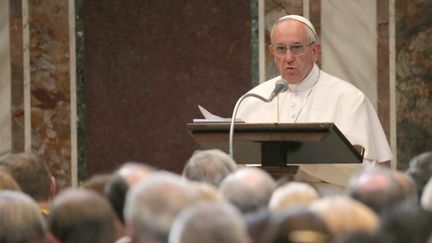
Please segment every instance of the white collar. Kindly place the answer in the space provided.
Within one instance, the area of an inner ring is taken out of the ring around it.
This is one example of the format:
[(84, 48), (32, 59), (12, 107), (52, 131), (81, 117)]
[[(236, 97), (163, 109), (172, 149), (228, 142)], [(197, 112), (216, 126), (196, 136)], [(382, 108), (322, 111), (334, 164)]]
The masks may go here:
[(315, 85), (318, 80), (320, 71), (318, 66), (315, 63), (310, 73), (307, 75), (305, 79), (300, 82), (296, 84), (288, 84), (289, 88), (288, 87), (289, 91), (294, 92), (299, 92), (307, 90), (311, 88)]

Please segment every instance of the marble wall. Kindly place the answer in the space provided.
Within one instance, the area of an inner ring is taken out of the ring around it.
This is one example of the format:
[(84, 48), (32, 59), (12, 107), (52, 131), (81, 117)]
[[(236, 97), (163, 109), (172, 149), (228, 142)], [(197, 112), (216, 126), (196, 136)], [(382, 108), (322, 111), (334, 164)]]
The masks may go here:
[(432, 40), (432, 15), (430, 14), (432, 10), (432, 2), (428, 0), (418, 0), (414, 1), (404, 0), (396, 0), (396, 7), (396, 79), (397, 123), (397, 144), (398, 168), (403, 169), (407, 167), (407, 163), (410, 158), (418, 154), (427, 150), (432, 151)]
[[(11, 47), (12, 87), (12, 112), (14, 152), (31, 151), (39, 155), (46, 160), (52, 172), (61, 188), (71, 184), (72, 179), (71, 174), (71, 151), (72, 146), (71, 131), (71, 87), (70, 66), (69, 5), (69, 1), (44, 0), (46, 1), (10, 1), (11, 17), (11, 38), (14, 43)], [(29, 129), (26, 135), (26, 128)]]
[(10, 62), (10, 45), (9, 22), (9, 5), (8, 1), (0, 1), (0, 98), (0, 155), (0, 159), (10, 153), (12, 149), (11, 138), (11, 115), (10, 111), (11, 101)]

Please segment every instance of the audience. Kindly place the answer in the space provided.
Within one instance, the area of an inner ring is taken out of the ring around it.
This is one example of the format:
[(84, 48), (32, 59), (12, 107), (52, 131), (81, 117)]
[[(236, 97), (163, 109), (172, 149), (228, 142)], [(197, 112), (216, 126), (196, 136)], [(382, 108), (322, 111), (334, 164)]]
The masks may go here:
[(330, 242), (333, 237), (326, 224), (317, 214), (305, 206), (291, 206), (272, 213), (271, 217), (262, 241), (258, 242), (269, 243), (292, 243), (315, 242), (323, 243)]
[(315, 188), (308, 184), (301, 182), (289, 182), (277, 188), (273, 193), (270, 199), (269, 206), (269, 210), (275, 210), (284, 208), (289, 206), (302, 205), (302, 204), (306, 205), (319, 198), (318, 192)]
[(116, 234), (114, 226), (115, 215), (107, 199), (96, 192), (85, 189), (67, 189), (59, 194), (53, 201), (50, 209), (50, 213), (48, 219), (48, 223), (50, 231), (55, 238), (64, 243), (101, 243), (114, 242), (116, 238)]
[(2, 190), (6, 190), (21, 191), (21, 189), (18, 184), (15, 180), (6, 169), (0, 169), (0, 191)]
[(393, 206), (383, 213), (381, 217), (377, 232), (380, 239), (387, 243), (426, 243), (432, 232), (432, 218), (431, 214), (421, 209), (419, 205), (408, 201)]
[(390, 169), (383, 167), (377, 167), (369, 168), (362, 171), (350, 179), (347, 190), (349, 196), (363, 203), (375, 211), (376, 213), (381, 214), (383, 210), (391, 206), (407, 199), (406, 194), (402, 186), (396, 178), (394, 174), (390, 172)]
[(66, 188), (59, 194), (55, 196), (55, 182), (44, 161), (30, 153), (13, 154), (0, 161), (0, 242), (42, 242), (46, 243), (75, 242), (106, 242), (127, 243), (138, 242), (163, 243), (225, 242), (234, 243), (329, 243), (368, 242), (373, 243), (432, 242), (432, 202), (431, 151), (412, 158), (409, 170), (400, 171), (378, 166), (365, 169), (352, 177), (345, 190), (335, 194), (321, 194), (310, 184), (290, 180), (278, 185), (268, 173), (258, 167), (246, 167), (236, 168), (236, 163), (220, 150), (196, 151), (187, 162), (181, 175), (159, 170), (141, 163), (128, 162), (109, 174), (98, 174), (85, 181), (77, 188)]
[(186, 209), (177, 217), (173, 224), (169, 237), (169, 243), (245, 243), (249, 242), (249, 238), (242, 215), (236, 208), (228, 204), (217, 204), (201, 203)]
[(422, 197), (420, 202), (421, 206), (423, 209), (432, 213), (432, 177), (431, 177), (425, 187), (423, 191)]
[(266, 233), (267, 229), (270, 224), (270, 222), (272, 215), (272, 211), (271, 211), (267, 209), (264, 209), (244, 215), (244, 218), (246, 225), (248, 231), (252, 242), (262, 242), (264, 238), (264, 234)]
[(335, 196), (331, 197), (325, 197), (311, 203), (310, 209), (323, 219), (331, 233), (336, 239), (354, 231), (364, 231), (371, 232), (378, 224), (379, 219), (376, 213), (363, 204), (355, 200), (345, 196)]
[(160, 242), (166, 242), (173, 222), (178, 214), (185, 208), (196, 202), (198, 198), (198, 194), (196, 190), (179, 176), (166, 172), (155, 172), (154, 174), (141, 180), (131, 188), (127, 195), (124, 212), (124, 216), (129, 234), (133, 242), (151, 242), (155, 243)]
[(96, 192), (100, 194), (105, 196), (105, 188), (108, 183), (111, 180), (112, 174), (96, 174), (92, 176), (89, 179), (84, 181), (79, 187), (85, 189), (91, 190)]
[(224, 178), (235, 170), (237, 166), (233, 159), (224, 152), (220, 150), (216, 149), (211, 149), (209, 150), (199, 150), (193, 153), (193, 154), (184, 167), (182, 174), (182, 176), (192, 181), (204, 182), (212, 185), (218, 187), (221, 182)]
[(418, 198), (422, 197), (423, 190), (426, 184), (432, 175), (432, 151), (428, 151), (418, 155), (413, 158), (409, 161), (409, 167), (406, 171), (407, 174), (413, 178), (417, 188), (417, 192)]
[(417, 190), (416, 185), (412, 177), (405, 173), (401, 171), (391, 171), (393, 174), (395, 178), (401, 186), (405, 195), (405, 198), (413, 202), (418, 202), (419, 199)]
[(227, 200), (235, 206), (244, 214), (254, 212), (267, 207), (269, 201), (272, 194), (276, 187), (276, 181), (268, 173), (261, 169), (257, 168), (248, 167), (239, 169), (225, 178), (220, 185), (219, 189), (221, 193), (225, 198)]
[(47, 233), (47, 229), (45, 220), (39, 209), (38, 204), (31, 198), (27, 195), (21, 192), (5, 190), (0, 190), (0, 242), (5, 243), (43, 243), (46, 239)]
[(42, 212), (46, 215), (48, 214), (48, 208), (50, 200), (55, 196), (56, 190), (56, 184), (55, 179), (51, 174), (45, 161), (31, 153), (18, 153), (10, 155), (0, 162), (0, 166), (7, 170), (17, 182), (23, 192), (32, 197), (38, 204)]
[(200, 201), (211, 202), (215, 202), (213, 203), (220, 202), (224, 202), (226, 201), (223, 197), (218, 191), (217, 188), (207, 183), (195, 182), (191, 182), (190, 185), (196, 189), (198, 196), (198, 197)]
[(157, 170), (152, 167), (141, 163), (135, 162), (126, 162), (119, 167), (113, 174), (110, 178), (105, 187), (105, 193), (109, 201), (114, 209), (117, 216), (120, 221), (124, 224), (124, 219), (123, 214), (126, 197), (128, 190), (132, 186), (142, 179), (150, 175)]
[(116, 215), (116, 225), (117, 237), (120, 238), (127, 237), (126, 227), (123, 214), (124, 210), (124, 205), (126, 200), (126, 196), (128, 192), (131, 187), (142, 179), (149, 176), (157, 170), (152, 167), (142, 163), (129, 161), (129, 162), (124, 163), (116, 170), (112, 174), (109, 179), (106, 183), (105, 188), (105, 194), (114, 210)]
[(334, 243), (387, 243), (379, 238), (376, 234), (370, 232), (360, 231), (356, 231), (347, 234), (334, 241)]

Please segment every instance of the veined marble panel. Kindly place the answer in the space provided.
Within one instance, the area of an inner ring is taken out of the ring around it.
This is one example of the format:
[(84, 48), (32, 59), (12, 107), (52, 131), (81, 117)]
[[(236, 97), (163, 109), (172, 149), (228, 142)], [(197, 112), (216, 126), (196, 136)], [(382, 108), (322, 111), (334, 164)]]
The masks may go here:
[(11, 152), (12, 148), (11, 139), (11, 130), (12, 132), (11, 123), (11, 84), (10, 55), (10, 48), (9, 25), (9, 1), (0, 1), (0, 159), (4, 156)]
[(71, 181), (71, 113), (70, 66), (70, 55), (69, 50), (70, 46), (69, 25), (69, 1), (46, 0), (46, 1), (28, 1), (30, 29), (30, 69), (31, 105), (31, 149), (47, 161), (52, 173), (56, 178), (60, 188), (70, 185)]
[(10, 42), (11, 64), (11, 96), (12, 126), (12, 152), (20, 152), (25, 151), (25, 132), (26, 128), (25, 124), (24, 87), (24, 60), (25, 58), (28, 64), (28, 54), (24, 59), (23, 41), (24, 43), (23, 18), (23, 14), (22, 1), (10, 1), (10, 11), (9, 15), (10, 27)]
[(432, 151), (432, 57), (432, 15), (430, 14), (432, 10), (432, 2), (429, 0), (417, 0), (413, 1), (405, 0), (397, 0), (395, 6), (396, 28), (396, 102), (397, 110), (396, 114), (397, 126), (397, 140), (398, 168), (403, 170), (407, 168), (409, 159), (425, 151)]

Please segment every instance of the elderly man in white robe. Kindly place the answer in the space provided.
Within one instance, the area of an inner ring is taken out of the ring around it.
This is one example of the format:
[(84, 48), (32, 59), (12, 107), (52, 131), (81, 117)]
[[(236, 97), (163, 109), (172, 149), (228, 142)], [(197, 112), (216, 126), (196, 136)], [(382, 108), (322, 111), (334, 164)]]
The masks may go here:
[(287, 15), (277, 20), (273, 26), (271, 33), (271, 50), (280, 75), (261, 84), (249, 91), (267, 98), (274, 88), (277, 81), (282, 79), (287, 81), (289, 86), (287, 92), (281, 93), (269, 103), (250, 97), (246, 98), (239, 107), (237, 117), (249, 123), (296, 123), (319, 122), (333, 122), (352, 144), (363, 146), (365, 150), (363, 164), (332, 164), (320, 165), (316, 164), (300, 165), (298, 175), (312, 182), (323, 182), (339, 186), (343, 188), (352, 175), (365, 166), (372, 166), (377, 162), (383, 162), (390, 161), (392, 157), (389, 145), (373, 105), (361, 91), (350, 83), (333, 76), (321, 70), (315, 63), (319, 57), (321, 47), (315, 29), (309, 20), (301, 16), (295, 15)]

